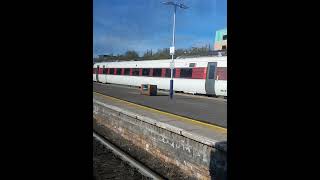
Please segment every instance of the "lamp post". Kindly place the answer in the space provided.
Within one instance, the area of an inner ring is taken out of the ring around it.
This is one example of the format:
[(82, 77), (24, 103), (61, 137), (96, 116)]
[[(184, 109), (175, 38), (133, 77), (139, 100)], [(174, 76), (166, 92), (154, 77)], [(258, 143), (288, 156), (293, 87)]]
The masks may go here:
[(174, 7), (173, 25), (173, 34), (172, 47), (170, 47), (170, 53), (172, 57), (172, 60), (170, 64), (171, 73), (170, 86), (170, 99), (172, 99), (173, 95), (173, 77), (174, 65), (174, 61), (175, 45), (175, 23), (176, 11), (177, 7), (181, 8), (182, 9), (187, 9), (188, 7), (181, 3), (179, 3), (171, 1), (166, 1), (168, 2), (162, 2), (163, 4), (168, 5), (173, 5)]

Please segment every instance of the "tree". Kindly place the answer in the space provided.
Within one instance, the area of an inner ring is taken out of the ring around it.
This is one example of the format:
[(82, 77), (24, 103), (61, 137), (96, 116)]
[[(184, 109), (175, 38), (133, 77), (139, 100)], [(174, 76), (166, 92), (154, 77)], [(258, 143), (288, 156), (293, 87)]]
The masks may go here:
[(137, 52), (132, 50), (133, 51), (127, 51), (124, 56), (124, 60), (128, 60), (139, 59), (139, 56)]
[[(130, 60), (141, 60), (139, 59), (148, 60), (171, 59), (170, 50), (169, 48), (165, 48), (161, 49), (158, 49), (157, 52), (153, 53), (152, 50), (148, 50), (144, 53), (142, 57), (139, 57), (138, 53), (136, 51), (132, 50), (127, 51), (123, 54), (117, 54), (117, 56), (110, 54), (101, 58), (94, 59), (95, 62), (107, 61), (112, 60), (119, 60), (123, 61)], [(206, 46), (198, 47), (186, 48), (176, 49), (175, 53), (174, 58), (176, 58), (180, 56), (186, 56), (184, 57), (191, 56), (207, 56), (213, 53), (210, 49), (210, 45), (204, 45)]]
[(153, 58), (152, 49), (151, 51), (147, 50), (147, 53), (146, 51), (142, 57), (143, 60), (149, 60)]

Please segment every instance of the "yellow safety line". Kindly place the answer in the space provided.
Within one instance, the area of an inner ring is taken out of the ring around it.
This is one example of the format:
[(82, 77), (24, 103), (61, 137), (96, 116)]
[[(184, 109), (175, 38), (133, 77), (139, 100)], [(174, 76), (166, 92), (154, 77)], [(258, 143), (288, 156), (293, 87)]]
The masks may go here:
[(151, 108), (137, 104), (129, 102), (124, 100), (109, 96), (100, 93), (94, 92), (93, 93), (107, 97), (107, 98), (123, 102), (129, 105), (135, 106), (140, 108), (155, 112), (169, 116), (174, 117), (181, 120), (190, 122), (196, 124), (205, 126), (210, 128), (213, 129), (219, 130), (225, 133), (227, 133), (227, 128), (222, 127), (206, 123), (196, 120), (188, 118), (173, 114), (166, 112), (161, 111), (156, 109)]

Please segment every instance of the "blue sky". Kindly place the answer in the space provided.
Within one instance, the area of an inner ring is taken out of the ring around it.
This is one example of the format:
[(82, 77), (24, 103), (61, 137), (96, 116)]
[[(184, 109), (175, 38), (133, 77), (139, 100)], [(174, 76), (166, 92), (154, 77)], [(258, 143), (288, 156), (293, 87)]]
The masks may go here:
[[(148, 49), (154, 52), (158, 49), (167, 48), (171, 46), (172, 42), (173, 7), (161, 4), (164, 0), (93, 0), (93, 51), (94, 55), (103, 54), (121, 54), (128, 50), (136, 50), (141, 55)], [(181, 9), (177, 9), (176, 20), (176, 48), (183, 48), (198, 47), (207, 44), (213, 47), (215, 31), (227, 27), (227, 0), (178, 0), (191, 8), (185, 10)]]

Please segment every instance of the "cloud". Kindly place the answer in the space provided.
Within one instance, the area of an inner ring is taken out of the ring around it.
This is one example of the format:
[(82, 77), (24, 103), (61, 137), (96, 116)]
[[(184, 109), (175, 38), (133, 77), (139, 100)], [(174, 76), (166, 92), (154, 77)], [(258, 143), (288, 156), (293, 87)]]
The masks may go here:
[[(141, 0), (129, 1), (115, 0), (117, 1), (94, 0), (93, 33), (93, 48), (94, 54), (117, 54), (123, 53), (128, 50), (134, 50), (138, 51), (140, 55), (148, 49), (155, 50), (170, 47), (172, 42), (172, 10), (169, 6), (161, 5), (162, 0)], [(188, 48), (192, 46), (199, 46), (210, 43), (212, 45), (214, 38), (214, 30), (226, 27), (226, 13), (223, 12), (225, 7), (220, 7), (224, 0), (194, 0), (184, 0), (183, 2), (191, 7), (190, 9), (177, 11), (176, 42), (176, 48)]]
[(94, 47), (94, 54), (105, 53), (109, 54), (110, 53), (116, 53), (114, 54), (120, 53), (120, 54), (125, 52), (128, 50), (134, 50), (138, 52), (140, 56), (141, 55), (148, 50), (153, 49), (151, 50), (155, 51), (160, 47), (169, 47), (169, 46), (168, 42), (171, 41), (167, 38), (161, 39), (148, 39), (134, 38), (132, 39), (124, 37), (118, 36), (106, 35), (102, 35), (93, 39)]

